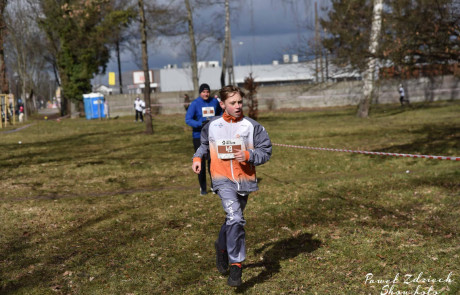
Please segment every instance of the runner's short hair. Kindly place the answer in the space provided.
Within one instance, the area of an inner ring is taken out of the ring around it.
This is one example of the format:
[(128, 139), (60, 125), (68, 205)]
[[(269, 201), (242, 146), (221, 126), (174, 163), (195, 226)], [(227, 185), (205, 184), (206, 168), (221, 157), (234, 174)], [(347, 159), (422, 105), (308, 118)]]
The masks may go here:
[(223, 102), (228, 98), (232, 96), (236, 93), (239, 93), (242, 98), (246, 95), (244, 93), (239, 87), (232, 85), (228, 85), (224, 87), (219, 91), (220, 100)]

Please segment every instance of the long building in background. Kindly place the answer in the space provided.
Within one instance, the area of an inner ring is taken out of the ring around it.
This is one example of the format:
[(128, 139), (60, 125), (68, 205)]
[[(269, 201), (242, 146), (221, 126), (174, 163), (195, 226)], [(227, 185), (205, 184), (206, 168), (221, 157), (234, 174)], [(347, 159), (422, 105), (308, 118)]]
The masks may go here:
[[(339, 69), (334, 66), (330, 65), (320, 73), (316, 74), (315, 65), (315, 61), (303, 62), (299, 62), (294, 54), (291, 60), (288, 55), (283, 57), (283, 64), (276, 61), (268, 65), (247, 65), (234, 67), (235, 80), (238, 85), (242, 86), (246, 77), (252, 74), (256, 82), (262, 87), (268, 85), (290, 85), (330, 81), (361, 80), (361, 75), (356, 71), (352, 71), (348, 69)], [(192, 74), (190, 63), (184, 63), (181, 68), (176, 65), (170, 65), (166, 66), (162, 69), (153, 69), (153, 79), (151, 84), (151, 88), (155, 92), (170, 92), (193, 91)], [(212, 89), (218, 89), (221, 87), (220, 82), (221, 73), (222, 69), (218, 61), (204, 61), (198, 63), (198, 70), (199, 84), (204, 83), (209, 84)], [(140, 71), (131, 71), (123, 73), (123, 93), (129, 94), (142, 93), (143, 83), (135, 83), (136, 77)], [(100, 83), (94, 86), (94, 91), (104, 92), (108, 94), (120, 94), (118, 85), (108, 87), (104, 83)], [(225, 80), (228, 81), (228, 75)]]

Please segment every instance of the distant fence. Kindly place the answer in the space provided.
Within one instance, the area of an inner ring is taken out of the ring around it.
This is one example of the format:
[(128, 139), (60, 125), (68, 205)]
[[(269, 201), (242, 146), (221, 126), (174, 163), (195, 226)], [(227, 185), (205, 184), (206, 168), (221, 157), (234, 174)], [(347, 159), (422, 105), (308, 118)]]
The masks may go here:
[[(271, 110), (297, 108), (310, 108), (357, 105), (362, 95), (363, 81), (347, 81), (343, 82), (321, 84), (317, 85), (311, 84), (283, 86), (265, 86), (258, 89), (259, 110)], [(382, 80), (377, 83), (377, 94), (373, 103), (384, 104), (399, 103), (399, 95), (398, 90), (400, 82), (404, 85), (406, 96), (411, 102), (416, 102), (460, 99), (460, 80), (452, 76), (444, 76), (433, 79), (423, 78), (399, 81), (400, 80)], [(185, 114), (183, 95), (187, 93), (192, 97), (191, 92), (168, 92), (166, 93), (155, 93), (151, 95), (153, 109), (162, 114)], [(133, 107), (136, 94), (110, 95), (105, 97), (109, 106), (110, 116), (127, 116), (135, 114)]]

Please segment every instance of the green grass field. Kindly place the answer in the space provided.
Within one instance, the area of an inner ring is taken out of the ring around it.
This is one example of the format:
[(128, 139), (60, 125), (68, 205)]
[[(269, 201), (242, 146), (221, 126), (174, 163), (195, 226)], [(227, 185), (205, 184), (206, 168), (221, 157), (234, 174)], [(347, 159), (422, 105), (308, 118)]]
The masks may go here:
[[(219, 199), (216, 195), (199, 196), (198, 182), (191, 169), (192, 146), (191, 133), (180, 115), (154, 117), (155, 136), (144, 135), (144, 125), (134, 123), (130, 117), (104, 121), (79, 119), (56, 121), (35, 119), (29, 127), (10, 133), (0, 132), (0, 294), (369, 294), (460, 294), (460, 161), (417, 159), (295, 149), (275, 146), (271, 160), (257, 170), (261, 190), (251, 195), (245, 212), (248, 258), (244, 265), (242, 287), (231, 289), (215, 268), (213, 245), (224, 216)], [(262, 113), (258, 121), (266, 127), (273, 142), (306, 146), (431, 155), (460, 156), (460, 102), (442, 102), (402, 109), (396, 106), (384, 106), (373, 110), (370, 119), (359, 119), (354, 116), (355, 108)]]

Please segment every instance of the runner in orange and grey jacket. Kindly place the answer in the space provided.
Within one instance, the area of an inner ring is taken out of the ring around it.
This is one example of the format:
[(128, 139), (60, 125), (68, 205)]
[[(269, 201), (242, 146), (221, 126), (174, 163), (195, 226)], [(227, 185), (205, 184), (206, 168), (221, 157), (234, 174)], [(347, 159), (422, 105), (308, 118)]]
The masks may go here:
[[(271, 142), (263, 126), (254, 120), (246, 117), (235, 118), (224, 112), (223, 116), (214, 117), (203, 129), (201, 133), (201, 145), (194, 155), (194, 161), (201, 161), (201, 157), (210, 151), (211, 161), (211, 175), (213, 182), (213, 189), (218, 190), (227, 186), (235, 187), (236, 191), (241, 194), (246, 194), (250, 192), (258, 190), (255, 167), (268, 161), (271, 154)], [(229, 151), (241, 146), (241, 151), (245, 151), (247, 160), (244, 162), (239, 162), (231, 158), (233, 153)]]
[[(243, 116), (242, 111), (242, 98), (244, 94), (238, 87), (227, 86), (220, 90), (221, 106), (225, 111), (222, 116), (214, 117), (203, 129), (201, 133), (201, 145), (193, 156), (193, 167), (195, 174), (200, 171), (195, 166), (201, 166), (201, 158), (209, 152), (211, 157), (211, 173), (213, 188), (217, 192), (221, 199), (223, 207), (226, 213), (226, 222), (222, 225), (216, 245), (216, 250), (228, 251), (228, 263), (238, 264), (241, 269), (241, 262), (245, 260), (246, 255), (245, 244), (245, 237), (243, 212), (246, 205), (249, 193), (258, 190), (255, 166), (263, 164), (269, 160), (272, 150), (272, 144), (264, 127), (254, 120)], [(219, 272), (224, 273), (224, 269), (220, 268), (218, 263)], [(229, 286), (232, 284), (229, 276)]]

